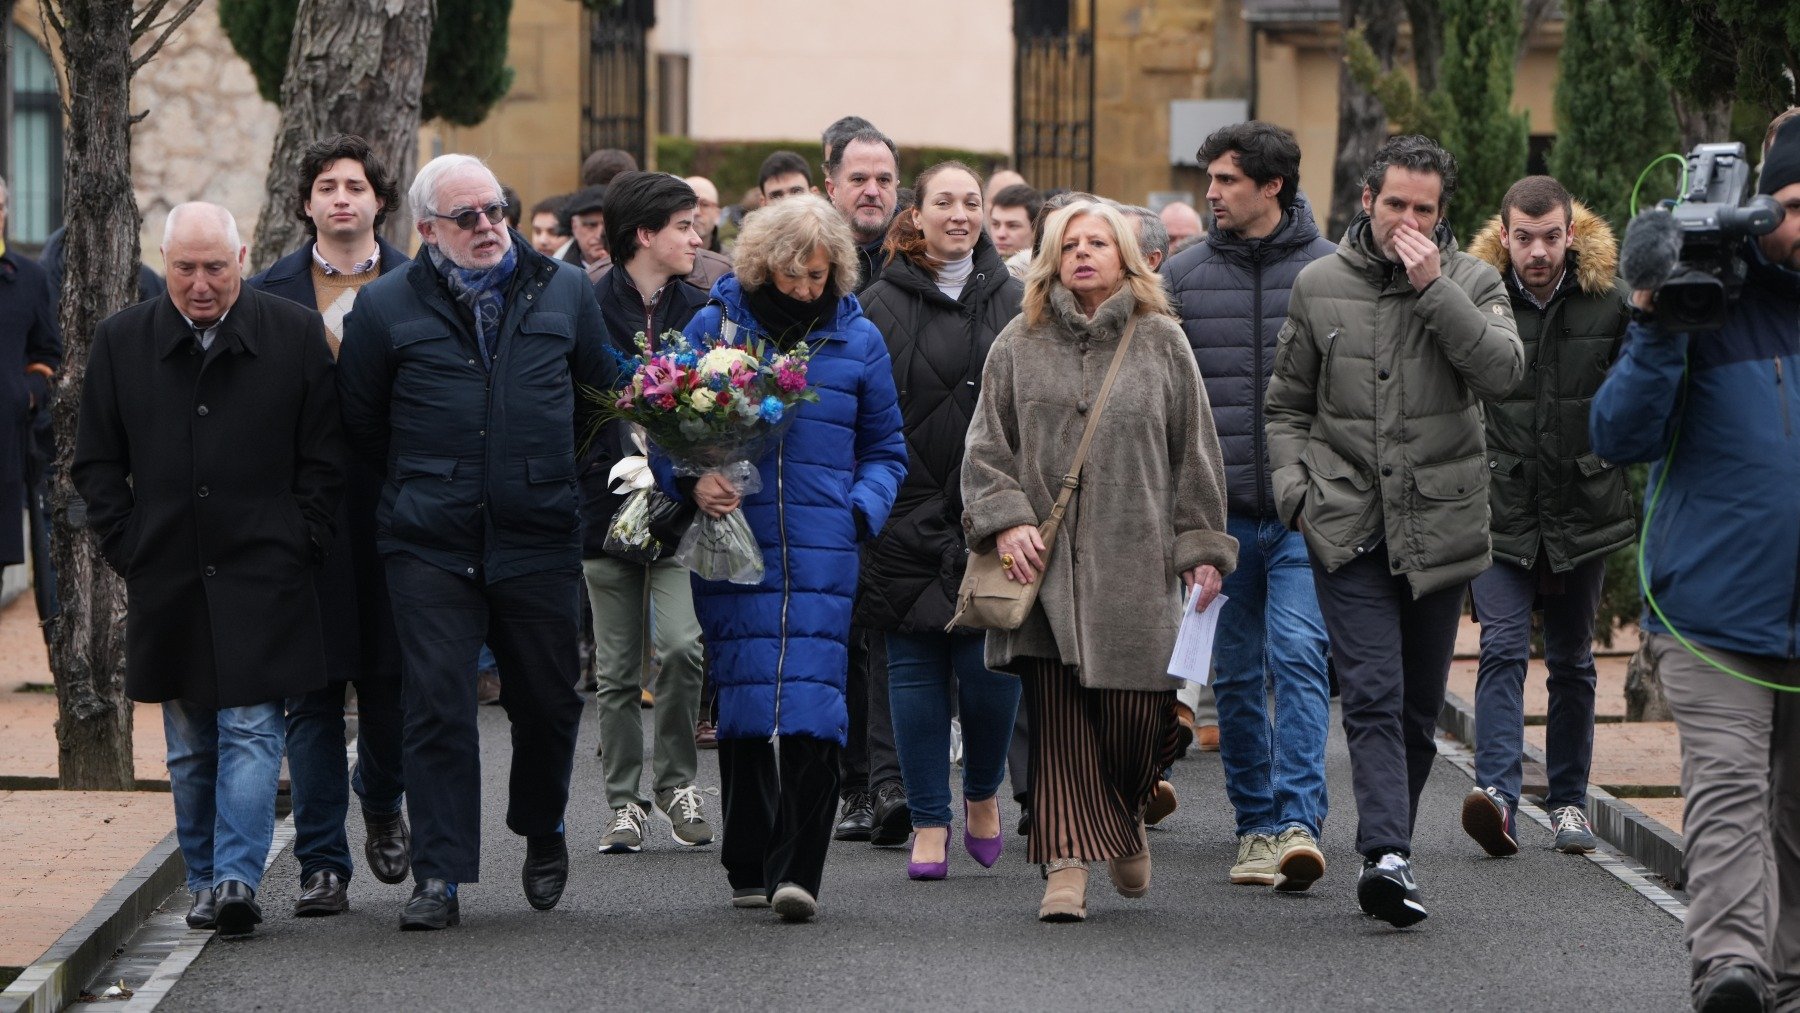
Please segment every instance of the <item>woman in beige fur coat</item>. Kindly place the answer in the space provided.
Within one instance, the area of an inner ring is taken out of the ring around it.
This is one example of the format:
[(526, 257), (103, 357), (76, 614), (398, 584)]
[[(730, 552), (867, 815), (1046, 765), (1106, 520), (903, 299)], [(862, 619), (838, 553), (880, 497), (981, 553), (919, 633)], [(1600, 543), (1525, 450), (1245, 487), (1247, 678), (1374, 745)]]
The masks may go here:
[[(1040, 919), (1083, 920), (1088, 862), (1105, 860), (1117, 891), (1138, 898), (1149, 890), (1150, 866), (1143, 816), (1161, 769), (1173, 758), (1175, 681), (1165, 674), (1180, 620), (1183, 587), (1201, 586), (1195, 607), (1206, 608), (1236, 561), (1236, 541), (1225, 533), (1224, 473), (1210, 408), (1189, 346), (1170, 312), (1161, 281), (1144, 260), (1130, 224), (1114, 209), (1092, 200), (1076, 202), (1049, 217), (1042, 249), (1027, 278), (1023, 310), (998, 337), (987, 361), (962, 473), (967, 539), (973, 550), (997, 547), (1013, 581), (1043, 581), (1034, 610), (1019, 630), (988, 633), (987, 666), (1022, 676), (1030, 715), (1034, 825), (1029, 857), (1047, 866), (1048, 879)], [(1136, 325), (1060, 534), (1047, 552), (1036, 528), (1048, 516), (1123, 334), (1133, 320)]]

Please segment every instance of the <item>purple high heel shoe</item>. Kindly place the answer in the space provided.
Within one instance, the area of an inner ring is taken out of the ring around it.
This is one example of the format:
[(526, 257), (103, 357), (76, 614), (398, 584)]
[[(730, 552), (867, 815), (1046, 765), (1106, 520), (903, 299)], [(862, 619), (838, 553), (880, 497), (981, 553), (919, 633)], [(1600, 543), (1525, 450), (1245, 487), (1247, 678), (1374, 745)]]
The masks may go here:
[(974, 837), (968, 830), (968, 800), (964, 799), (965, 817), (965, 829), (963, 837), (964, 846), (970, 856), (985, 868), (992, 868), (1002, 854), (1004, 843), (1004, 833), (991, 838)]
[(916, 862), (909, 860), (907, 867), (908, 879), (921, 881), (934, 880), (943, 880), (947, 878), (948, 864), (948, 827), (946, 831), (945, 849), (946, 853), (945, 861), (935, 862)]

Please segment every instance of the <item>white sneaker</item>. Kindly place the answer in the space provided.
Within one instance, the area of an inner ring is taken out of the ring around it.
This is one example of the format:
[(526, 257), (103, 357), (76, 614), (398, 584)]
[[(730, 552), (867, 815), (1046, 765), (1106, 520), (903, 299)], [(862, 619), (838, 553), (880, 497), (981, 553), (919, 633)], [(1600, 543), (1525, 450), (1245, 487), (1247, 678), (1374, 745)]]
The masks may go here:
[(780, 884), (771, 899), (771, 905), (778, 916), (785, 922), (802, 922), (809, 921), (817, 914), (818, 904), (814, 896), (797, 884), (788, 882)]

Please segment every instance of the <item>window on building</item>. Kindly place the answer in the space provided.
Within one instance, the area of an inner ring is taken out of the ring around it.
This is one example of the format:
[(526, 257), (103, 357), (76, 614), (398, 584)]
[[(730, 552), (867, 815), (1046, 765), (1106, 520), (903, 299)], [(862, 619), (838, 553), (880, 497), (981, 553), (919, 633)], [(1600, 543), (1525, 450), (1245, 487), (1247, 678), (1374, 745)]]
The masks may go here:
[(11, 164), (7, 176), (10, 192), (8, 227), (11, 241), (37, 246), (63, 224), (63, 129), (56, 77), (50, 58), (38, 42), (17, 25), (10, 25), (11, 69), (14, 111), (9, 149)]

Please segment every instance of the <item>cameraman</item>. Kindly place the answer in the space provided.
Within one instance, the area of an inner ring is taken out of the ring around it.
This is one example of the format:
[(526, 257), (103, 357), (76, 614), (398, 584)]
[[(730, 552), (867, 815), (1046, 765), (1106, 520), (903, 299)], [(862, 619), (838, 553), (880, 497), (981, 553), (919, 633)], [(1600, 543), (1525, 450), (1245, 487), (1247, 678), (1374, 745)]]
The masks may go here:
[(1653, 291), (1636, 290), (1625, 349), (1596, 396), (1590, 421), (1593, 450), (1612, 462), (1651, 462), (1643, 553), (1654, 601), (1642, 625), (1682, 740), (1687, 887), (1692, 897), (1686, 927), (1696, 1010), (1788, 1008), (1800, 998), (1800, 695), (1773, 690), (1721, 670), (1720, 666), (1766, 683), (1800, 688), (1800, 397), (1789, 388), (1800, 378), (1800, 117), (1778, 125), (1766, 147), (1758, 192), (1772, 195), (1786, 213), (1776, 230), (1742, 247), (1748, 277), (1724, 327), (1716, 333), (1669, 333), (1652, 318)]

